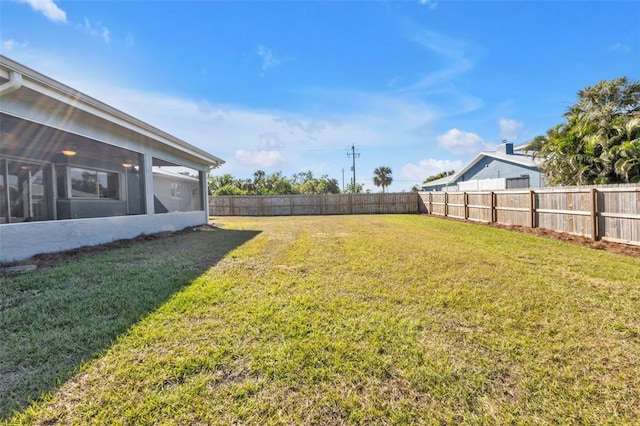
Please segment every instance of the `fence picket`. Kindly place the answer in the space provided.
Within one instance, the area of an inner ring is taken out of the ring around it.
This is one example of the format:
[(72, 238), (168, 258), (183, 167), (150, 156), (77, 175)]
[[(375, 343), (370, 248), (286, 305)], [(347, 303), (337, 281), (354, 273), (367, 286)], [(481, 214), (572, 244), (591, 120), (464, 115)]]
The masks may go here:
[[(640, 245), (640, 184), (617, 185), (553, 188), (536, 188), (525, 191), (519, 190), (492, 191), (489, 198), (474, 198), (473, 206), (467, 205), (467, 220), (531, 227), (537, 227), (591, 238), (636, 245)], [(460, 205), (457, 201), (462, 194), (484, 194), (479, 192), (428, 192), (429, 203), (424, 202), (427, 193), (420, 193), (421, 203), (429, 207), (422, 209), (427, 213), (443, 216), (455, 216), (449, 213)], [(481, 214), (483, 208), (490, 210), (489, 220)], [(433, 198), (440, 198), (439, 194), (444, 194), (441, 204), (432, 202)]]
[(480, 222), (540, 228), (598, 239), (636, 245), (640, 245), (640, 184), (584, 187), (544, 188), (520, 190), (408, 193), (347, 194), (258, 196), (214, 196), (209, 198), (210, 214), (218, 216), (268, 216), (342, 214), (425, 213)]

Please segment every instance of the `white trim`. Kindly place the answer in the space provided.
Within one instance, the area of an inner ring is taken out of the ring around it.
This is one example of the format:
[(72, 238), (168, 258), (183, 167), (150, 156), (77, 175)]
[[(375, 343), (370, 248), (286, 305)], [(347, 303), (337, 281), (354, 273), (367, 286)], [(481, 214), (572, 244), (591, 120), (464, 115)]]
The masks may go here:
[(0, 54), (0, 65), (7, 68), (10, 75), (17, 73), (22, 74), (22, 83), (21, 87), (28, 88), (58, 101), (72, 106), (76, 108), (155, 140), (171, 148), (177, 149), (201, 160), (211, 166), (219, 167), (224, 161), (186, 142), (129, 115), (85, 94), (35, 71)]

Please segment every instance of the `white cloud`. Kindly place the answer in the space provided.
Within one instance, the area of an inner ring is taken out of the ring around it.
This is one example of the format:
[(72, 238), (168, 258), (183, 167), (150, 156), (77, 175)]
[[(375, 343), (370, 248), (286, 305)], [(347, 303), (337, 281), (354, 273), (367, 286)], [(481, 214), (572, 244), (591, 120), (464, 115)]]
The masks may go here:
[[(425, 70), (416, 81), (404, 83), (404, 79), (394, 78), (387, 84), (391, 87), (397, 87), (395, 90), (397, 95), (427, 100), (432, 110), (439, 118), (467, 113), (479, 109), (483, 104), (482, 100), (460, 89), (454, 84), (457, 77), (470, 71), (475, 65), (475, 58), (483, 53), (483, 48), (462, 39), (450, 37), (444, 34), (433, 31), (411, 20), (402, 20), (400, 30), (407, 39), (423, 47), (426, 55), (430, 57), (432, 63), (443, 63), (439, 68)], [(434, 4), (434, 2), (428, 2), (424, 5)], [(432, 107), (437, 104), (437, 108)]]
[(283, 146), (283, 144), (279, 137), (277, 133), (273, 132), (267, 132), (269, 133), (264, 133), (259, 136), (260, 143), (259, 144), (260, 148), (264, 149), (275, 148), (279, 148)]
[(327, 124), (319, 121), (311, 120), (302, 120), (296, 117), (288, 116), (284, 116), (282, 117), (274, 118), (273, 121), (282, 125), (289, 133), (293, 135), (300, 132), (308, 139), (316, 139), (316, 135), (322, 132), (327, 126)]
[(429, 8), (430, 9), (436, 9), (437, 5), (437, 1), (435, 0), (419, 0), (419, 3)]
[(134, 38), (132, 34), (131, 33), (127, 33), (125, 42), (127, 47), (131, 48), (134, 44)]
[(631, 51), (631, 47), (625, 44), (619, 42), (609, 46), (609, 50), (612, 51), (616, 51), (627, 52)]
[(263, 45), (259, 45), (257, 49), (257, 53), (262, 59), (262, 69), (265, 70), (272, 67), (276, 66), (281, 62), (275, 58), (270, 49), (269, 49)]
[(50, 20), (56, 22), (61, 22), (66, 23), (67, 21), (65, 12), (59, 8), (53, 0), (19, 0), (28, 4), (35, 10), (42, 13), (46, 17)]
[(262, 169), (269, 169), (285, 162), (287, 160), (277, 151), (269, 150), (251, 151), (249, 150), (241, 149), (236, 151), (235, 156), (239, 163), (246, 166), (256, 167)]
[(111, 33), (109, 29), (104, 26), (99, 22), (93, 24), (86, 18), (84, 18), (84, 24), (79, 25), (79, 27), (86, 31), (89, 34), (93, 36), (100, 37), (107, 43), (109, 43), (111, 38)]
[(463, 155), (476, 154), (483, 150), (487, 150), (488, 146), (480, 136), (474, 133), (462, 131), (454, 128), (449, 130), (444, 134), (437, 137), (439, 147), (448, 151), (456, 155)]
[(523, 127), (523, 123), (512, 119), (501, 118), (498, 122), (500, 130), (500, 135), (501, 139), (505, 140), (512, 142), (517, 139)]
[(412, 163), (406, 164), (402, 169), (402, 175), (407, 179), (415, 181), (422, 182), (429, 177), (445, 171), (453, 170), (458, 171), (464, 166), (464, 163), (458, 160), (453, 161), (449, 160), (439, 160), (428, 158), (419, 161), (417, 165)]
[(431, 52), (441, 57), (445, 63), (444, 67), (436, 71), (431, 72), (423, 77), (415, 84), (404, 89), (411, 91), (429, 89), (444, 83), (450, 84), (453, 78), (470, 70), (474, 67), (473, 57), (483, 50), (476, 46), (472, 46), (467, 42), (463, 40), (450, 37), (430, 30), (412, 22), (406, 22), (403, 29), (406, 33), (408, 38), (422, 46)]
[(2, 51), (8, 51), (6, 52), (12, 51), (18, 48), (28, 46), (28, 43), (24, 42), (25, 43), (20, 43), (12, 39), (8, 39), (10, 40), (3, 40), (1, 43), (1, 47)]
[(106, 27), (102, 27), (101, 32), (102, 38), (106, 41), (104, 42), (108, 43), (110, 42), (111, 34), (111, 33)]

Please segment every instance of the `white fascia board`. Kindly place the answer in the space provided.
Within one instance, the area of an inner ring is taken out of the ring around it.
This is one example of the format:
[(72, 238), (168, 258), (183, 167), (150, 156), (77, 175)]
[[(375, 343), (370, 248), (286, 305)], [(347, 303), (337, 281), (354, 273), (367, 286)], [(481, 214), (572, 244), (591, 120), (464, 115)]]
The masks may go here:
[[(91, 114), (109, 122), (116, 124), (159, 142), (169, 147), (182, 151), (215, 167), (225, 164), (223, 160), (146, 123), (72, 88), (0, 55), (0, 64), (23, 75), (23, 86), (60, 102)], [(0, 68), (2, 71), (1, 78), (10, 73)]]
[(483, 154), (487, 156), (505, 161), (516, 164), (522, 165), (528, 167), (538, 167), (538, 166), (531, 156), (522, 155), (500, 154), (493, 152), (484, 152)]
[(466, 165), (460, 170), (452, 175), (451, 174), (452, 182), (456, 182), (460, 176), (461, 176), (484, 157), (486, 153), (482, 152), (475, 157)]
[(522, 156), (512, 155), (507, 155), (509, 154), (502, 155), (495, 152), (482, 152), (475, 157), (464, 167), (459, 171), (451, 176), (455, 179), (464, 174), (476, 164), (484, 157), (489, 157), (508, 162), (520, 165), (527, 167), (540, 167), (531, 157), (518, 158)]
[(423, 187), (434, 186), (451, 183), (453, 180), (454, 175), (450, 175), (445, 177), (425, 183), (422, 184)]

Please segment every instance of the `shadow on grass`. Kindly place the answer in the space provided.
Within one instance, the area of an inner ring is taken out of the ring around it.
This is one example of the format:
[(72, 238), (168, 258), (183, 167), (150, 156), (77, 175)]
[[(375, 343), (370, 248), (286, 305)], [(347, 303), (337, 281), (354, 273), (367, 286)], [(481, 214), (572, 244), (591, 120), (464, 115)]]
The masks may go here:
[(6, 420), (14, 411), (23, 409), (43, 395), (56, 389), (83, 364), (106, 350), (123, 333), (221, 260), (227, 253), (256, 236), (259, 232), (209, 228), (145, 242), (132, 242), (125, 247), (114, 248), (87, 255), (55, 267), (0, 279), (0, 420)]

